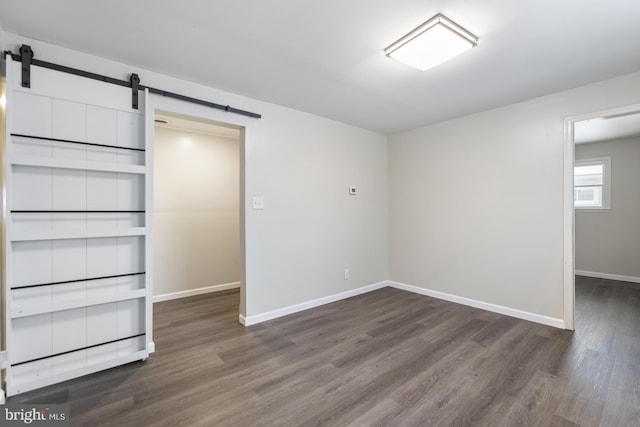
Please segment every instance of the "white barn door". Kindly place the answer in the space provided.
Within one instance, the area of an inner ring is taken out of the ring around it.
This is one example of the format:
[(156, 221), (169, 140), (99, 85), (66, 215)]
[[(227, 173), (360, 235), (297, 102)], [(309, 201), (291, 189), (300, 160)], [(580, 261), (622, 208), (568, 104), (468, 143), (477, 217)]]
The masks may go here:
[(3, 326), (6, 356), (6, 392), (12, 395), (147, 357), (154, 347), (152, 339), (151, 240), (151, 166), (145, 140), (144, 96), (139, 111), (131, 108), (131, 89), (35, 66), (31, 66), (31, 88), (21, 87), (21, 64), (7, 56), (7, 110), (3, 179), (5, 194), (4, 212)]

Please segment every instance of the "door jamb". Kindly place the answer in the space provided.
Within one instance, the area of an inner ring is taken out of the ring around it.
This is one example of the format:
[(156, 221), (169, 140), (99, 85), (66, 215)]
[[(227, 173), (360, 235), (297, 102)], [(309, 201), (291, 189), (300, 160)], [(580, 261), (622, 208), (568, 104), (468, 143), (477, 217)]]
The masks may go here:
[(575, 157), (574, 124), (579, 121), (618, 115), (630, 114), (636, 112), (640, 112), (640, 103), (626, 106), (566, 118), (564, 124), (564, 168), (563, 239), (563, 283), (564, 329), (575, 330), (575, 217), (573, 197), (574, 187), (573, 175)]

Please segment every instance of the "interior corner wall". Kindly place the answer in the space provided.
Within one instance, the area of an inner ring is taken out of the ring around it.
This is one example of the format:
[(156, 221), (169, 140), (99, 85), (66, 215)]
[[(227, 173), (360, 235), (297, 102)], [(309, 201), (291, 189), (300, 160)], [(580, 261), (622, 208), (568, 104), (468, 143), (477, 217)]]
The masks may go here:
[(585, 144), (575, 144), (575, 159), (611, 157), (611, 209), (607, 211), (587, 211), (575, 210), (575, 234), (576, 270), (585, 272), (627, 277), (640, 279), (640, 192), (638, 188), (640, 181), (640, 136)]
[(161, 127), (156, 127), (154, 145), (154, 297), (190, 295), (190, 291), (240, 284), (239, 188), (239, 139)]
[(640, 76), (639, 72), (493, 110), (393, 135), (389, 138), (389, 188), (390, 280), (420, 288), (559, 320), (563, 319), (563, 177), (564, 118), (640, 103)]
[[(244, 154), (244, 195), (245, 271), (245, 301), (241, 301), (240, 314), (249, 317), (358, 289), (365, 286), (385, 281), (388, 277), (387, 136), (310, 114), (230, 93), (40, 41), (5, 32), (6, 47), (14, 50), (23, 43), (31, 45), (36, 58), (127, 80), (132, 72), (141, 76), (142, 84), (262, 114), (262, 119), (254, 119), (191, 104), (187, 107), (207, 112), (208, 117), (221, 123), (230, 120), (245, 129)], [(265, 210), (251, 210), (252, 196), (264, 197)], [(349, 186), (357, 186), (358, 196), (348, 195)], [(345, 280), (343, 274), (345, 268), (350, 269), (350, 280)]]

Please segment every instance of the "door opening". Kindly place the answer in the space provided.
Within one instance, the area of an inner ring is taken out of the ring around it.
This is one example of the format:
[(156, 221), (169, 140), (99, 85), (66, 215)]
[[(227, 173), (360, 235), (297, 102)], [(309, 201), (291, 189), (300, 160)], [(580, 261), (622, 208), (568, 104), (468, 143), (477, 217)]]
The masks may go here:
[[(630, 150), (640, 150), (640, 104), (570, 118), (565, 121), (565, 139), (564, 266), (564, 313), (565, 329), (575, 330), (575, 275), (609, 278), (615, 280), (640, 281), (640, 271), (636, 272), (637, 261), (631, 258), (639, 252), (628, 249), (637, 243), (640, 250), (640, 236), (633, 237), (629, 232), (640, 229), (640, 224), (628, 224), (626, 231), (622, 229), (630, 216), (628, 210), (639, 208), (627, 205), (623, 200), (628, 182), (623, 182), (632, 170), (639, 170), (638, 165), (625, 166), (633, 155)], [(629, 243), (620, 242), (620, 236), (629, 237)], [(620, 252), (621, 256), (612, 255), (612, 250)], [(637, 212), (631, 217), (640, 218)]]
[(242, 132), (239, 127), (169, 112), (155, 110), (154, 115), (154, 189), (153, 193), (154, 265), (154, 302), (162, 301), (236, 288), (240, 288), (242, 259), (241, 234), (241, 155)]

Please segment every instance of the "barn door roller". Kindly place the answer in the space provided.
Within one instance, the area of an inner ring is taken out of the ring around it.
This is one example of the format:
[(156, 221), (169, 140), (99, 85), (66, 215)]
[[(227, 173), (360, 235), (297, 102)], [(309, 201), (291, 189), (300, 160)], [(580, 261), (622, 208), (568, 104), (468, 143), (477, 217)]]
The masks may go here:
[(135, 74), (131, 74), (130, 79), (131, 86), (132, 90), (132, 108), (134, 109), (138, 109), (138, 103), (139, 87), (140, 79), (138, 75), (134, 73)]
[(21, 63), (22, 77), (22, 81), (21, 86), (23, 87), (30, 88), (30, 69), (33, 57), (33, 51), (29, 45), (22, 45), (20, 48)]

